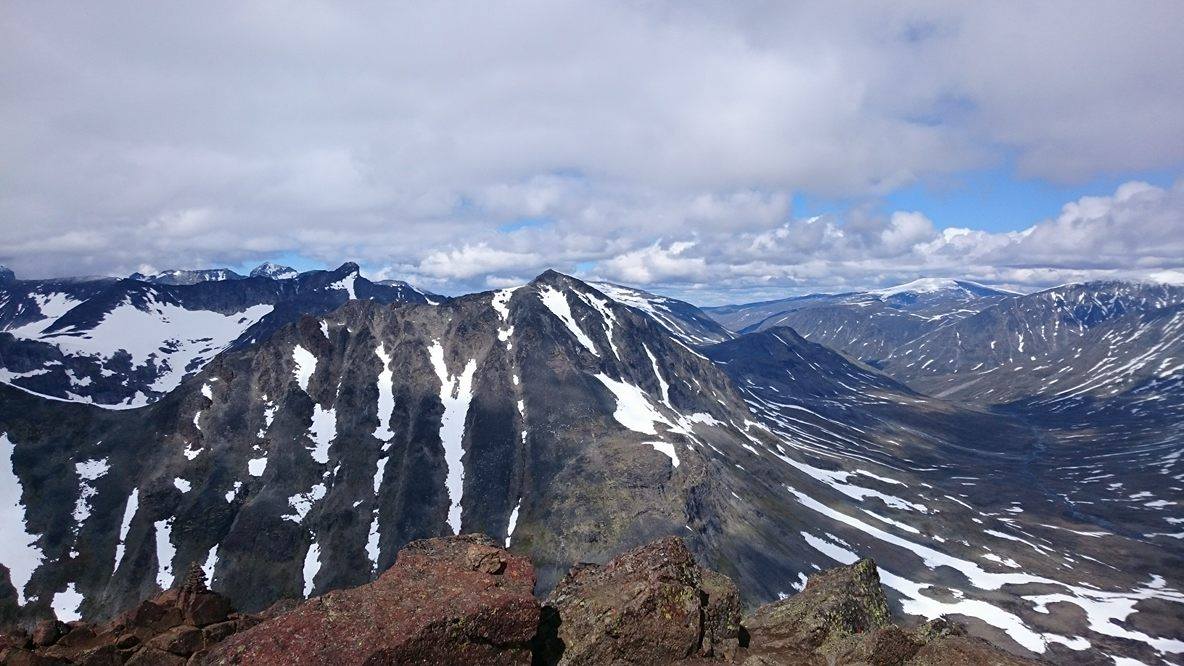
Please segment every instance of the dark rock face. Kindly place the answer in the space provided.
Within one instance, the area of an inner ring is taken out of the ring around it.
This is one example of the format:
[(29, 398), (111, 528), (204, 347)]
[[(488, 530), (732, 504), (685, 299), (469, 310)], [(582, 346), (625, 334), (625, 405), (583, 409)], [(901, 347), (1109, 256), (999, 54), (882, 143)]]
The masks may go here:
[(735, 586), (727, 578), (700, 568), (680, 537), (668, 537), (618, 556), (602, 566), (591, 564), (578, 565), (561, 581), (547, 601), (552, 627), (544, 632), (544, 662), (567, 665), (616, 664), (659, 664), (706, 657), (728, 659), (734, 655), (739, 643), (740, 600)]
[(441, 663), (528, 664), (531, 659), (531, 642), (539, 624), (539, 605), (533, 596), (534, 572), (529, 560), (506, 552), (486, 536), (464, 535), (457, 537), (415, 541), (400, 553), (395, 565), (372, 583), (349, 590), (332, 592), (305, 603), (294, 610), (229, 639), (212, 651), (205, 663), (271, 665)]

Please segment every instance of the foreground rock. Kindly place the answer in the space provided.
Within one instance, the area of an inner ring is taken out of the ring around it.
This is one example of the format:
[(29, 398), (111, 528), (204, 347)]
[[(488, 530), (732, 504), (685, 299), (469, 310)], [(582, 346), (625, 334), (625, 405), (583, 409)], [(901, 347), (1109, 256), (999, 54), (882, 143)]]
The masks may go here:
[(914, 630), (908, 630), (892, 624), (890, 611), (873, 560), (865, 559), (852, 564), (811, 575), (803, 591), (787, 599), (760, 607), (744, 621), (749, 643), (740, 658), (744, 666), (791, 665), (871, 664), (877, 666), (915, 665), (936, 666), (988, 665), (1017, 666), (1036, 663), (1004, 652), (982, 640), (966, 636), (965, 628), (944, 618), (935, 619)]
[(54, 619), (38, 622), (31, 634), (20, 632), (9, 634), (0, 648), (0, 663), (40, 665), (63, 664), (82, 664), (100, 666), (127, 664), (177, 666), (201, 660), (204, 650), (227, 637), (257, 624), (260, 618), (235, 613), (227, 599), (207, 588), (202, 570), (194, 565), (180, 586), (163, 592), (122, 614), (110, 623), (99, 625), (82, 622), (63, 623)]
[(269, 666), (423, 663), (530, 664), (532, 641), (539, 625), (540, 607), (532, 592), (536, 580), (531, 562), (497, 547), (492, 540), (479, 534), (414, 541), (399, 553), (395, 565), (370, 584), (323, 595), (218, 645), (203, 663)]
[(536, 581), (533, 565), (480, 534), (415, 541), (399, 552), (395, 565), (372, 583), (299, 602), (293, 600), (277, 605), (260, 616), (234, 614), (227, 599), (207, 589), (200, 569), (192, 566), (184, 584), (139, 604), (107, 625), (43, 621), (30, 633), (10, 634), (0, 646), (1, 664), (49, 664), (199, 666), (203, 664), (275, 666), (379, 664), (544, 664), (550, 666), (617, 664), (702, 664), (728, 662), (751, 666), (793, 665), (956, 666), (987, 664), (1014, 666), (1032, 663), (966, 635), (964, 628), (941, 617), (913, 630), (893, 625), (875, 565), (870, 559), (812, 575), (802, 593), (758, 609), (741, 623), (739, 594), (730, 579), (698, 566), (683, 540), (671, 536), (622, 554), (603, 565), (581, 564), (570, 570), (541, 609), (532, 592)]
[(670, 536), (621, 555), (602, 566), (587, 564), (576, 566), (558, 585), (547, 602), (547, 615), (540, 638), (540, 659), (545, 663), (569, 665), (598, 664), (656, 664), (708, 657), (730, 659), (739, 647), (740, 601), (736, 586), (724, 576), (699, 567), (682, 539)]

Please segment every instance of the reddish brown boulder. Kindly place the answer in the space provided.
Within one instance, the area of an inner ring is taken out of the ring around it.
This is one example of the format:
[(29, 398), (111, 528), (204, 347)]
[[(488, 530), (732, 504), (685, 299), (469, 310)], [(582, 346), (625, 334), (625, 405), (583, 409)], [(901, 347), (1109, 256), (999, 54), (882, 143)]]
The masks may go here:
[(394, 566), (372, 583), (348, 590), (335, 591), (303, 603), (298, 608), (228, 638), (210, 651), (206, 664), (298, 665), (307, 664), (481, 663), (486, 664), (528, 664), (531, 660), (530, 644), (539, 623), (539, 606), (532, 593), (535, 580), (533, 566), (527, 559), (509, 553), (481, 534), (414, 541), (401, 551)]
[(47, 619), (37, 623), (32, 634), (32, 642), (34, 646), (42, 648), (54, 645), (58, 640), (68, 632), (69, 628), (66, 624), (57, 620)]
[(657, 664), (711, 657), (728, 659), (737, 649), (740, 617), (738, 591), (728, 578), (699, 568), (682, 539), (670, 536), (626, 553), (601, 566), (590, 564), (576, 566), (558, 585), (548, 601), (550, 624), (547, 631), (554, 634), (541, 649), (544, 662), (564, 664)]

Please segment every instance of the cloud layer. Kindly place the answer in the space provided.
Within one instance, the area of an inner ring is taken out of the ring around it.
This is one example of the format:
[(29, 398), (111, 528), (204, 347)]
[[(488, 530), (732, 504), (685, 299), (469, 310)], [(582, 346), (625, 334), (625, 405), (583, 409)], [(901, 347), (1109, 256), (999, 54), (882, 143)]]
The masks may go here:
[(1069, 183), (1106, 174), (1175, 167), (1184, 161), (1184, 43), (1176, 34), (1184, 13), (1179, 3), (1004, 4), (909, 3), (891, 6), (778, 3), (427, 3), (419, 7), (251, 3), (77, 5), (15, 2), (0, 7), (0, 233), (0, 260), (23, 274), (125, 273), (136, 268), (235, 264), (292, 253), (329, 264), (347, 259), (445, 291), (484, 287), (522, 278), (547, 266), (721, 298), (731, 294), (873, 283), (919, 272), (958, 270), (1021, 285), (1073, 276), (1177, 267), (1182, 232), (1180, 186), (1158, 191), (1134, 183), (1107, 197), (1076, 202), (1026, 235), (953, 230), (917, 211), (875, 214), (860, 206), (835, 219), (796, 220), (790, 203), (797, 192), (869, 202), (904, 185), (1010, 161), (1022, 177)]

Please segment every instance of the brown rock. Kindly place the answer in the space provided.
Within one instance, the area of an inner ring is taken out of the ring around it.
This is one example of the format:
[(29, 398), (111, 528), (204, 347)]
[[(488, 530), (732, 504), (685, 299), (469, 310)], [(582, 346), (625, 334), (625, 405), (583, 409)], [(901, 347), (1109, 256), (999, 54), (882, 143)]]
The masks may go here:
[(872, 666), (897, 666), (906, 663), (922, 645), (911, 633), (893, 625), (886, 627), (880, 628), (850, 637), (838, 644), (831, 652), (834, 656), (834, 662), (838, 664), (868, 664)]
[(532, 593), (535, 580), (533, 566), (525, 558), (508, 553), (481, 534), (414, 541), (399, 553), (396, 564), (374, 582), (351, 590), (335, 591), (301, 604), (298, 608), (232, 636), (213, 648), (205, 663), (259, 665), (437, 663), (530, 664), (530, 643), (538, 627), (539, 607)]
[(750, 649), (753, 654), (766, 653), (807, 654), (817, 652), (825, 653), (837, 648), (843, 639), (887, 626), (892, 622), (886, 599), (881, 588), (875, 563), (868, 558), (852, 564), (811, 575), (803, 591), (786, 599), (760, 607), (744, 623), (750, 637)]
[(119, 657), (118, 652), (114, 645), (109, 644), (90, 649), (81, 654), (75, 662), (81, 666), (119, 666), (123, 664), (123, 660)]
[(204, 636), (202, 630), (188, 625), (182, 625), (170, 629), (147, 642), (148, 647), (187, 657), (205, 646)]
[(56, 658), (43, 656), (32, 651), (20, 648), (10, 647), (0, 651), (0, 662), (6, 666), (56, 666), (69, 664), (69, 662)]
[(183, 618), (181, 611), (175, 604), (175, 598), (164, 597), (165, 592), (150, 600), (143, 601), (135, 608), (121, 615), (116, 622), (128, 628), (143, 640), (146, 636), (140, 630), (145, 630), (148, 636), (157, 634), (182, 624)]
[(667, 537), (619, 556), (603, 566), (579, 564), (561, 581), (549, 599), (548, 629), (556, 634), (541, 650), (544, 661), (562, 664), (594, 664), (617, 663), (656, 664), (695, 659), (701, 656), (730, 657), (738, 642), (739, 599), (734, 585), (727, 579), (701, 569), (680, 537)]
[(1029, 666), (1040, 662), (1010, 654), (979, 638), (967, 636), (950, 635), (937, 638), (919, 649), (907, 663), (911, 666)]
[(163, 650), (145, 646), (134, 653), (126, 662), (126, 666), (184, 666), (187, 662), (187, 658), (173, 654)]
[(211, 644), (219, 642), (241, 630), (239, 624), (235, 621), (230, 620), (220, 623), (209, 625), (203, 628), (203, 635), (207, 644)]
[(52, 646), (63, 636), (67, 633), (69, 627), (64, 623), (54, 619), (48, 619), (37, 622), (32, 634), (32, 642), (34, 646), (42, 648)]

